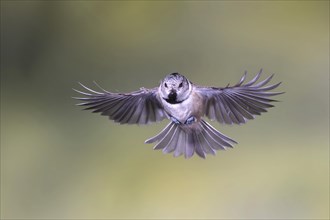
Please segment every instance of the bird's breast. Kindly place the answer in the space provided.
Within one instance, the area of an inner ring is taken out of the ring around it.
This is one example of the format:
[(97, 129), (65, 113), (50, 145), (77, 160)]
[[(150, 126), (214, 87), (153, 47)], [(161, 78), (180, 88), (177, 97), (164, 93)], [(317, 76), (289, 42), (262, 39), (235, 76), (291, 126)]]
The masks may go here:
[(165, 101), (163, 101), (164, 108), (167, 113), (178, 120), (182, 123), (183, 123), (191, 116), (193, 116), (197, 118), (198, 121), (201, 118), (203, 109), (203, 102), (202, 97), (194, 92), (192, 92), (188, 98), (182, 102), (180, 103), (175, 104), (171, 104)]

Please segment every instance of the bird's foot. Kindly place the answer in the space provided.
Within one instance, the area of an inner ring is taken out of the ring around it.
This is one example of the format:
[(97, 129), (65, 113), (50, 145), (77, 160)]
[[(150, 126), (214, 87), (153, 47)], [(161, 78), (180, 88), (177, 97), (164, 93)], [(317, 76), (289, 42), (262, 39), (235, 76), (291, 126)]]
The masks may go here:
[(191, 116), (186, 120), (185, 124), (188, 125), (190, 125), (197, 121), (196, 117), (192, 116)]
[(177, 119), (171, 116), (170, 118), (174, 123), (178, 125), (182, 123)]

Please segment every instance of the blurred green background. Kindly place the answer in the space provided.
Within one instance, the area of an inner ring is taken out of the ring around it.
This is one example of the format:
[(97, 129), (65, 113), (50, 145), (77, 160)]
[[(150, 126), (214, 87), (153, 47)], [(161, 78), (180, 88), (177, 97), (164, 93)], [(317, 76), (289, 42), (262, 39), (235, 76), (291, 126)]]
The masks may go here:
[[(1, 218), (61, 219), (76, 218), (147, 218), (286, 219), (329, 219), (329, 1), (233, 1), (184, 1), (180, 2), (168, 1), (155, 2), (145, 1), (67, 1), (1, 1)], [(239, 142), (234, 149), (218, 152), (217, 156), (203, 160), (195, 156), (191, 159), (177, 158), (152, 150), (153, 145), (145, 145), (144, 140), (158, 133), (168, 122), (163, 122), (148, 126), (132, 126), (115, 124), (104, 117), (80, 109), (71, 97), (78, 95), (70, 88), (78, 88), (78, 80), (91, 87), (93, 79), (106, 89), (112, 91), (132, 91), (143, 87), (155, 87), (167, 73), (178, 71), (197, 84), (219, 86), (236, 83), (246, 69), (249, 74), (249, 79), (263, 67), (266, 75), (276, 73), (273, 82), (284, 82), (278, 90), (286, 92), (269, 112), (242, 126), (223, 126), (213, 122), (216, 128)]]

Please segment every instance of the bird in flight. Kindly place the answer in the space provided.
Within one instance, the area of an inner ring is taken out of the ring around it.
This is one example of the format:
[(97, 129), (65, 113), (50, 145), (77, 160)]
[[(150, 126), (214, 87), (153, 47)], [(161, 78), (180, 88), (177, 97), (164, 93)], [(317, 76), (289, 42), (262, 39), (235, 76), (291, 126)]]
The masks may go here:
[(233, 147), (237, 142), (218, 131), (202, 118), (206, 116), (211, 120), (216, 120), (220, 123), (225, 124), (242, 124), (260, 114), (267, 111), (267, 109), (274, 106), (269, 103), (277, 101), (270, 98), (273, 96), (281, 94), (283, 92), (268, 92), (279, 86), (282, 82), (267, 86), (273, 75), (257, 83), (263, 70), (261, 70), (250, 82), (244, 83), (248, 72), (245, 72), (239, 82), (233, 86), (219, 87), (207, 87), (196, 85), (179, 73), (172, 73), (168, 75), (161, 81), (159, 86), (152, 89), (140, 88), (140, 90), (128, 93), (115, 93), (107, 91), (94, 82), (101, 91), (95, 91), (79, 83), (86, 91), (74, 90), (85, 97), (72, 97), (83, 102), (76, 105), (85, 106), (85, 110), (93, 110), (94, 113), (99, 113), (120, 124), (148, 124), (154, 122), (158, 122), (168, 118), (171, 122), (157, 135), (145, 141), (145, 143), (156, 143), (154, 149), (161, 150), (165, 153), (173, 153), (174, 157), (184, 155), (186, 159), (192, 157), (195, 153), (202, 158), (206, 158), (206, 154), (215, 154), (217, 150), (223, 150), (229, 147)]

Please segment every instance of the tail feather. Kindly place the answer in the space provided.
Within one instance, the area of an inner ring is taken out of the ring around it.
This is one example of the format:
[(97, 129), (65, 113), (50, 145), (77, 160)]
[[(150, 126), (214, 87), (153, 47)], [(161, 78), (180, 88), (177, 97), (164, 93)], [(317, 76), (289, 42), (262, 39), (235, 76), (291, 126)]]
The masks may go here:
[(178, 145), (178, 140), (181, 135), (180, 134), (181, 131), (177, 125), (174, 129), (174, 131), (170, 141), (168, 143), (163, 149), (163, 152), (166, 153), (170, 153), (174, 151), (175, 150), (177, 143)]
[(196, 151), (195, 149), (196, 141), (194, 137), (194, 134), (190, 132), (188, 133), (187, 131), (186, 135), (187, 139), (185, 147), (185, 158), (189, 158), (193, 156), (195, 151)]
[(225, 147), (233, 147), (231, 143), (237, 143), (237, 142), (230, 138), (224, 135), (218, 131), (209, 124), (205, 122), (202, 125), (202, 126), (206, 132), (208, 132), (211, 137), (222, 146)]
[(174, 152), (174, 156), (178, 156), (184, 153), (186, 148), (187, 142), (187, 135), (181, 128), (180, 130), (180, 134), (176, 148)]
[(180, 134), (179, 140), (176, 147), (173, 155), (175, 156), (173, 157), (177, 157), (185, 153), (185, 151), (187, 143), (187, 134), (181, 129), (180, 128), (180, 132), (179, 136)]
[(226, 146), (230, 145), (231, 146), (230, 144), (224, 141), (224, 140), (208, 127), (207, 126), (203, 126), (203, 131), (205, 138), (211, 145), (215, 150), (226, 150)]
[(203, 141), (202, 147), (203, 147), (204, 152), (206, 152), (206, 154), (210, 154), (215, 155), (216, 153), (214, 148), (213, 150), (212, 144), (211, 146), (204, 134), (204, 132), (200, 132), (202, 133), (199, 135), (201, 140)]
[(232, 142), (236, 144), (238, 143), (236, 141), (221, 133), (213, 127), (208, 123), (203, 120), (202, 119), (202, 124), (206, 127), (207, 127), (215, 134), (221, 138), (221, 140), (226, 140), (225, 142), (229, 144), (231, 146), (233, 146), (229, 143)]
[(154, 142), (162, 140), (170, 129), (173, 127), (174, 123), (172, 123), (174, 122), (170, 123), (157, 135), (151, 138), (146, 140), (145, 143), (154, 143)]
[(202, 158), (205, 158), (206, 157), (205, 153), (207, 153), (203, 151), (202, 142), (200, 141), (199, 134), (193, 133), (193, 135), (192, 135), (194, 138), (194, 142), (196, 154)]
[(206, 154), (211, 154), (215, 156), (216, 150), (223, 150), (227, 147), (234, 147), (231, 145), (237, 143), (237, 142), (221, 133), (214, 128), (208, 123), (202, 120), (196, 124), (190, 125), (186, 125), (176, 124), (172, 122), (167, 125), (159, 134), (145, 141), (145, 143), (152, 143), (157, 142), (153, 149), (157, 150), (162, 149), (163, 153), (173, 153), (174, 157), (179, 157), (177, 156), (183, 155), (187, 158), (192, 157), (195, 153), (202, 158), (206, 158)]
[(169, 143), (170, 143), (174, 136), (175, 132), (177, 128), (174, 123), (173, 123), (168, 131), (163, 135), (161, 136), (165, 136), (154, 146), (154, 149), (161, 149), (165, 148), (168, 144)]

